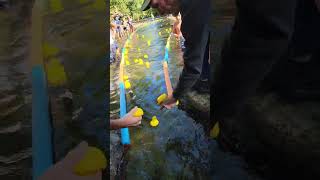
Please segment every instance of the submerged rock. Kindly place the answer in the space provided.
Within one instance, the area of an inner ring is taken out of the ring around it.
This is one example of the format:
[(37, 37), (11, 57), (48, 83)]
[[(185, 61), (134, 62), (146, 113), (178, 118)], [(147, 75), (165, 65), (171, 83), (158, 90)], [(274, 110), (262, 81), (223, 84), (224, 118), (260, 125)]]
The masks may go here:
[(195, 91), (189, 91), (185, 93), (180, 100), (180, 103), (179, 108), (183, 109), (184, 110), (194, 119), (203, 125), (206, 130), (205, 126), (206, 128), (209, 122), (210, 124), (210, 95), (209, 93), (201, 94)]

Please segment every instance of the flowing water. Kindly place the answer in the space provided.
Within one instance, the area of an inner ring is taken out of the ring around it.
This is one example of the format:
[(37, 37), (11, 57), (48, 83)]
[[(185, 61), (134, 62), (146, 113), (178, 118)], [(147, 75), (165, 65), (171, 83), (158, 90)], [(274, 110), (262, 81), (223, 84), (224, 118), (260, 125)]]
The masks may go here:
[[(166, 92), (162, 62), (164, 58), (165, 46), (170, 33), (166, 29), (170, 28), (168, 19), (163, 21), (151, 23), (150, 24), (137, 30), (129, 41), (128, 58), (130, 65), (124, 66), (125, 75), (127, 75), (131, 84), (131, 89), (126, 90), (127, 96), (127, 106), (128, 110), (135, 106), (141, 107), (145, 112), (141, 126), (134, 128), (130, 128), (131, 143), (131, 147), (124, 157), (121, 170), (118, 169), (118, 176), (130, 179), (198, 179), (249, 179), (255, 177), (246, 171), (246, 165), (241, 158), (220, 151), (215, 141), (208, 138), (204, 133), (203, 127), (196, 120), (189, 117), (187, 113), (177, 108), (161, 111), (156, 103), (156, 98), (161, 94)], [(182, 51), (174, 38), (171, 38), (168, 64), (172, 85), (175, 86), (182, 68)], [(116, 118), (119, 113), (119, 102), (118, 77), (119, 65), (116, 63), (111, 66), (111, 116)], [(157, 127), (151, 127), (149, 123), (153, 115), (156, 116), (160, 122)], [(135, 62), (135, 59), (143, 59), (144, 62), (150, 62), (150, 68)], [(148, 54), (148, 58), (143, 57)], [(150, 40), (150, 46), (147, 44)], [(160, 36), (158, 32), (162, 32)]]

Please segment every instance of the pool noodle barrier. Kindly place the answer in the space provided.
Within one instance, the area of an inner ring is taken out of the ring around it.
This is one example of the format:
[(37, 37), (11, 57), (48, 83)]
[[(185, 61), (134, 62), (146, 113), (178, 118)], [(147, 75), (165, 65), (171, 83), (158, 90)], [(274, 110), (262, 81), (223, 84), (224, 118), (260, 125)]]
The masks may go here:
[(167, 88), (167, 92), (168, 96), (172, 96), (173, 90), (172, 85), (170, 79), (168, 68), (169, 51), (170, 46), (170, 42), (171, 34), (170, 34), (167, 40), (166, 46), (165, 49), (165, 56), (163, 62), (163, 68), (165, 80), (166, 88)]
[(32, 78), (32, 135), (32, 176), (33, 180), (38, 179), (49, 167), (53, 165), (53, 145), (52, 132), (53, 132), (49, 114), (49, 100), (47, 92), (47, 86), (45, 72), (43, 65), (42, 44), (42, 14), (43, 16), (42, 6), (44, 2), (36, 1), (32, 9), (32, 18), (31, 31), (32, 33), (31, 44)]
[[(124, 72), (123, 68), (124, 64), (124, 57), (125, 47), (122, 49), (122, 53), (120, 65), (120, 82), (119, 86), (120, 90), (120, 116), (121, 118), (125, 116), (127, 112), (126, 109), (126, 105), (125, 88), (123, 78)], [(129, 145), (130, 143), (130, 137), (129, 130), (126, 126), (126, 128), (121, 128), (120, 132), (121, 134), (121, 143), (124, 145)], [(125, 45), (128, 43), (126, 41)]]

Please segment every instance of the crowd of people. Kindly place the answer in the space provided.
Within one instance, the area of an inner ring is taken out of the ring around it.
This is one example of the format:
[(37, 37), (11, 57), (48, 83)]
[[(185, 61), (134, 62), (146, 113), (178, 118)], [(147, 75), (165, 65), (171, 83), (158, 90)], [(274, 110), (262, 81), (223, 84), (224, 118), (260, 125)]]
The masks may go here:
[(118, 41), (120, 41), (124, 38), (128, 37), (130, 33), (132, 33), (134, 30), (132, 19), (130, 16), (125, 16), (118, 14), (114, 15), (112, 15), (110, 21), (110, 62), (113, 62), (117, 60), (120, 55), (119, 47), (118, 45)]

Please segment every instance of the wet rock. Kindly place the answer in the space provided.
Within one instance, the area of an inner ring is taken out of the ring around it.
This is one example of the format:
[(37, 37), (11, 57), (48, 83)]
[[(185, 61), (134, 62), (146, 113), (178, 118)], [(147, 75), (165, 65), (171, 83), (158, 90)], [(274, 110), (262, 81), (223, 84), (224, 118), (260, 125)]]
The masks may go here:
[(180, 100), (180, 103), (179, 108), (183, 109), (184, 110), (188, 113), (189, 113), (192, 118), (196, 120), (202, 124), (206, 127), (208, 124), (210, 120), (210, 93), (200, 94), (195, 91), (189, 91), (184, 94)]
[[(288, 102), (276, 95), (269, 93), (271, 94), (257, 96), (253, 99), (241, 117), (239, 121), (242, 125), (240, 136), (244, 146), (247, 158), (252, 160), (261, 165), (261, 163), (268, 164), (268, 166), (272, 166), (271, 171), (287, 176), (291, 174), (304, 177), (320, 177), (319, 169), (320, 153), (320, 102), (312, 101)], [(280, 172), (276, 171), (281, 168)]]
[(116, 176), (118, 171), (118, 167), (120, 166), (122, 155), (123, 157), (124, 150), (122, 145), (121, 144), (120, 139), (120, 135), (119, 131), (110, 131), (110, 168), (110, 179), (114, 179)]

